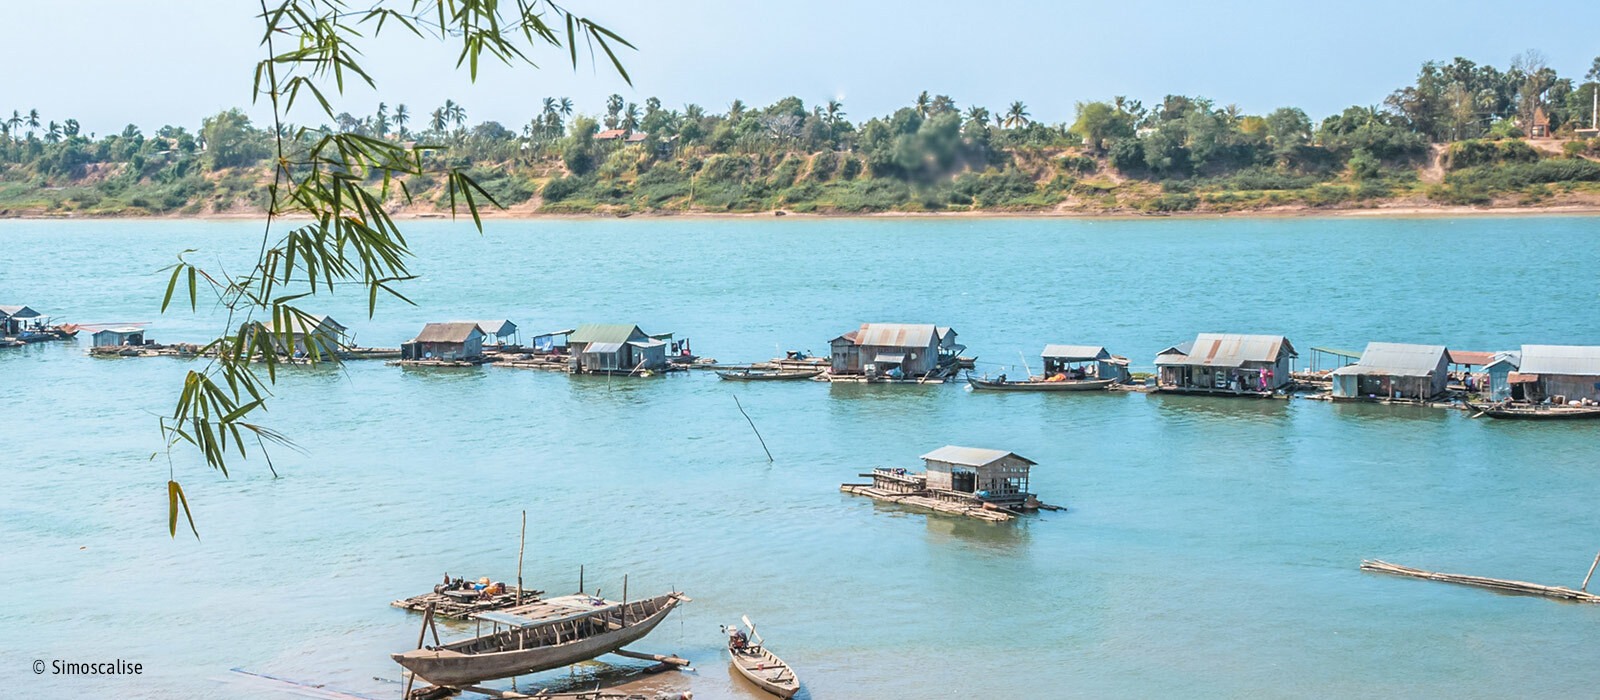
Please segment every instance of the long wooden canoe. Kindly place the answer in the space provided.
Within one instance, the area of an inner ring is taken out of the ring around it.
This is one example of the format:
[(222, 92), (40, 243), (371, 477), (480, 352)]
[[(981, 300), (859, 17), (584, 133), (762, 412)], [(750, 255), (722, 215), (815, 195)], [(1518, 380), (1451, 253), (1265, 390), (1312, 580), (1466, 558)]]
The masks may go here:
[(1532, 420), (1554, 420), (1593, 419), (1600, 418), (1600, 407), (1588, 406), (1541, 406), (1500, 404), (1480, 405), (1468, 403), (1468, 408), (1472, 411), (1494, 418)]
[(1087, 391), (1105, 390), (1116, 382), (1112, 379), (1071, 380), (1052, 382), (1040, 380), (1010, 381), (987, 380), (969, 376), (968, 381), (974, 390), (1019, 391), (1054, 392)]
[(748, 369), (733, 371), (716, 371), (717, 375), (723, 380), (740, 381), (777, 381), (810, 379), (822, 374), (823, 370), (799, 370), (757, 371)]
[(390, 655), (397, 663), (435, 685), (451, 687), (559, 668), (613, 652), (648, 635), (678, 604), (689, 599), (677, 592), (624, 604), (584, 595), (563, 596), (495, 612), (477, 614), (478, 618), (506, 629), (433, 648), (424, 648)]
[(763, 646), (752, 646), (741, 649), (730, 649), (733, 668), (745, 678), (763, 690), (782, 698), (790, 698), (799, 691), (799, 681), (790, 666)]

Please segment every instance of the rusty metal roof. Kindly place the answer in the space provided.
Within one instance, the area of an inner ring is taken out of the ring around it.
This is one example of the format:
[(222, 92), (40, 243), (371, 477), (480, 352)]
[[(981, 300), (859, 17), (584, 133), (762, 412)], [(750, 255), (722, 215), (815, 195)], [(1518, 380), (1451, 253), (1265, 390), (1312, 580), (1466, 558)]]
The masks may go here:
[(941, 336), (937, 327), (931, 324), (863, 323), (851, 339), (850, 334), (843, 336), (862, 346), (924, 348), (937, 344)]
[(1489, 352), (1449, 350), (1449, 363), (1468, 366), (1485, 366), (1494, 361), (1497, 353)]
[(1332, 371), (1336, 375), (1382, 375), (1402, 377), (1428, 377), (1439, 371), (1441, 362), (1445, 361), (1449, 351), (1443, 346), (1372, 342), (1366, 348), (1357, 362)]
[(1107, 359), (1111, 357), (1110, 353), (1102, 346), (1052, 344), (1045, 346), (1041, 354), (1041, 358), (1069, 361), (1081, 361)]
[(1520, 372), (1526, 374), (1540, 374), (1600, 376), (1600, 346), (1526, 345), (1522, 345)]
[(463, 343), (468, 341), (474, 333), (484, 335), (475, 322), (446, 322), (444, 323), (428, 323), (412, 342), (421, 343)]
[(986, 466), (1007, 457), (1014, 457), (1031, 465), (1038, 464), (1013, 452), (992, 449), (952, 446), (948, 445), (923, 455), (919, 459), (936, 461), (964, 466), (979, 467)]
[(1197, 336), (1190, 351), (1182, 357), (1168, 355), (1158, 356), (1158, 364), (1200, 366), (1237, 367), (1247, 362), (1275, 362), (1280, 354), (1285, 351), (1291, 356), (1298, 356), (1292, 345), (1283, 335), (1254, 335), (1202, 333)]

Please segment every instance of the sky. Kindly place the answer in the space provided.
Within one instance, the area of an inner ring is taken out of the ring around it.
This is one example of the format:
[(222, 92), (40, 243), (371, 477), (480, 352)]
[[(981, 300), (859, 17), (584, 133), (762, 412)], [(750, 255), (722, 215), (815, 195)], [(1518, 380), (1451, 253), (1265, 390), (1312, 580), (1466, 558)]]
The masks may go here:
[[(569, 0), (564, 5), (626, 37), (638, 47), (623, 54), (634, 85), (584, 58), (575, 71), (562, 51), (548, 48), (534, 55), (541, 67), (486, 67), (475, 83), (454, 66), (458, 48), (396, 32), (372, 40), (363, 59), (381, 89), (352, 88), (334, 103), (337, 110), (369, 115), (379, 102), (404, 103), (420, 117), (450, 98), (464, 104), (469, 122), (495, 120), (515, 129), (533, 117), (543, 96), (572, 97), (580, 113), (600, 113), (606, 96), (615, 92), (636, 103), (657, 95), (669, 109), (691, 102), (722, 112), (736, 97), (757, 107), (794, 94), (810, 105), (838, 97), (853, 121), (890, 113), (925, 90), (998, 111), (1020, 99), (1037, 121), (1070, 121), (1076, 102), (1125, 95), (1152, 105), (1168, 94), (1199, 95), (1258, 114), (1285, 105), (1302, 107), (1315, 120), (1351, 105), (1371, 105), (1413, 80), (1422, 61), (1460, 56), (1505, 68), (1514, 54), (1537, 47), (1563, 76), (1582, 77), (1600, 49), (1600, 2), (1567, 0), (1533, 6), (1466, 0), (1445, 2), (1349, 0), (1340, 3), (1191, 1), (1054, 2), (914, 0), (776, 2), (765, 0)], [(196, 127), (203, 117), (231, 107), (245, 107), (259, 123), (269, 112), (250, 105), (253, 69), (262, 54), (257, 3), (246, 0), (54, 0), (9, 3), (0, 14), (0, 111), (38, 109), (44, 121), (77, 118), (86, 132), (111, 133), (132, 122), (149, 132), (166, 123)], [(327, 120), (307, 112), (289, 120), (320, 124)]]

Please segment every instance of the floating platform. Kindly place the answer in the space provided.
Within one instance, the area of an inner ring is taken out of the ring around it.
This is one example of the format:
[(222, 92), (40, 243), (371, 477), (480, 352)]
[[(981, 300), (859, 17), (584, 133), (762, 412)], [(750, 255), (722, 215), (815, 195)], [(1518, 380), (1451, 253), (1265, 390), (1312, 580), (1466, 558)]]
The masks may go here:
[(841, 492), (868, 497), (880, 501), (918, 507), (942, 513), (967, 516), (991, 522), (1007, 522), (1015, 518), (1017, 514), (1009, 510), (995, 509), (943, 500), (919, 494), (898, 493), (875, 487), (870, 484), (842, 484), (840, 488)]
[(570, 357), (563, 355), (537, 355), (526, 354), (520, 355), (501, 356), (494, 360), (493, 365), (501, 367), (566, 372), (570, 371)]
[[(516, 586), (507, 585), (504, 593), (486, 598), (480, 598), (477, 591), (467, 590), (457, 590), (441, 592), (431, 592), (391, 602), (391, 606), (417, 612), (425, 612), (429, 605), (434, 605), (434, 615), (454, 620), (470, 619), (474, 614), (510, 608), (518, 604), (518, 590)], [(525, 604), (538, 600), (545, 592), (540, 590), (522, 590), (521, 601)]]
[(417, 367), (441, 367), (450, 368), (477, 367), (490, 362), (487, 358), (480, 357), (467, 359), (451, 360), (428, 359), (422, 360), (392, 360), (387, 363), (392, 366)]
[(1600, 603), (1600, 595), (1559, 586), (1549, 586), (1520, 581), (1435, 572), (1398, 565), (1378, 560), (1364, 560), (1359, 567), (1364, 571), (1403, 576), (1490, 589), (1513, 594), (1534, 595), (1581, 603)]

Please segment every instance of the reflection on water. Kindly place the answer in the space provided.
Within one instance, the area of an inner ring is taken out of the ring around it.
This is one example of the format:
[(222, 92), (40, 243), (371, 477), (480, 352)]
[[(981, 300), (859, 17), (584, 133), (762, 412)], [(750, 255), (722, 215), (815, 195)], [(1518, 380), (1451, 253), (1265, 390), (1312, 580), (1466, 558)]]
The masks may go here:
[(1227, 421), (1270, 423), (1279, 423), (1288, 418), (1291, 413), (1290, 400), (1249, 397), (1226, 397), (1163, 393), (1149, 393), (1148, 398), (1163, 416), (1186, 422), (1219, 419)]
[(1443, 422), (1452, 419), (1457, 411), (1453, 409), (1405, 404), (1385, 404), (1362, 402), (1331, 402), (1333, 414), (1347, 420), (1362, 421), (1396, 421)]

